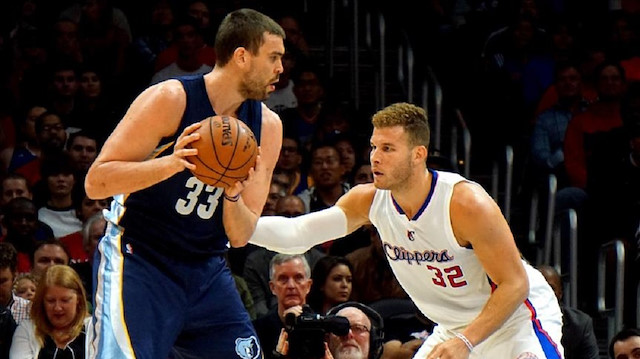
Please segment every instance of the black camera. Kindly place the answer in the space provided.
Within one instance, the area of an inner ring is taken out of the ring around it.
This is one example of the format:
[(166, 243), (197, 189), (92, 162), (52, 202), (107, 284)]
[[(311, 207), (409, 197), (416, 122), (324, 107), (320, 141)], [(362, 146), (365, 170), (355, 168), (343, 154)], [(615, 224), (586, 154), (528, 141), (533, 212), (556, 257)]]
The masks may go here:
[(320, 359), (324, 358), (325, 352), (325, 335), (329, 332), (340, 336), (347, 335), (351, 325), (346, 317), (331, 315), (324, 316), (313, 313), (309, 307), (305, 305), (303, 312), (299, 317), (292, 313), (287, 314), (285, 318), (285, 328), (288, 334), (288, 342), (289, 346), (288, 350), (287, 357), (291, 359)]

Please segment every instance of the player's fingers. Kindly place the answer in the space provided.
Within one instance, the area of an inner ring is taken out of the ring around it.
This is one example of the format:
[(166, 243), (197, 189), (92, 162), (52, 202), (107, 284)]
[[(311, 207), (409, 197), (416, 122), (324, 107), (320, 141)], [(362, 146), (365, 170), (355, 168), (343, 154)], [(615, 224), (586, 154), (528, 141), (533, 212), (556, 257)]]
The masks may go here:
[(186, 160), (182, 159), (181, 161), (185, 168), (189, 169), (190, 170), (194, 170), (196, 169), (196, 165)]
[(199, 140), (201, 136), (200, 135), (199, 133), (193, 133), (185, 135), (186, 134), (184, 134), (178, 137), (177, 142), (176, 140), (175, 148), (182, 149), (180, 148), (184, 148), (190, 143)]
[(259, 171), (262, 167), (261, 161), (261, 157), (259, 154), (256, 156), (256, 160), (254, 166), (251, 168), (254, 169), (255, 171)]
[(240, 181), (236, 181), (234, 184), (226, 188), (224, 194), (229, 197), (234, 197), (238, 195), (243, 191), (244, 187), (243, 183)]
[(247, 178), (243, 181), (242, 181), (245, 186), (253, 181), (253, 180), (255, 176), (255, 170), (254, 168), (250, 168), (247, 174)]
[(191, 133), (195, 131), (202, 126), (202, 123), (198, 122), (188, 126), (183, 130), (182, 135), (190, 134)]
[(198, 154), (198, 149), (192, 148), (181, 148), (183, 149), (176, 150), (175, 153), (180, 156), (182, 157), (191, 156), (197, 156)]

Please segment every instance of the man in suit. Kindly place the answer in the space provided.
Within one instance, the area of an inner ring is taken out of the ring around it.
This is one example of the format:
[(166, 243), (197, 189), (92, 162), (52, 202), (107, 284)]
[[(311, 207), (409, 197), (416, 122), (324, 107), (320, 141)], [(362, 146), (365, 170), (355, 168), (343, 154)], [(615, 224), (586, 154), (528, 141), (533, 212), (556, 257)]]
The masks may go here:
[(559, 302), (563, 315), (562, 337), (561, 342), (565, 350), (565, 359), (599, 359), (599, 350), (593, 327), (593, 322), (591, 317), (587, 314), (575, 308), (569, 307), (563, 304), (562, 300), (563, 296), (563, 288), (561, 279), (559, 273), (551, 266), (543, 265), (538, 267), (539, 270), (553, 289)]

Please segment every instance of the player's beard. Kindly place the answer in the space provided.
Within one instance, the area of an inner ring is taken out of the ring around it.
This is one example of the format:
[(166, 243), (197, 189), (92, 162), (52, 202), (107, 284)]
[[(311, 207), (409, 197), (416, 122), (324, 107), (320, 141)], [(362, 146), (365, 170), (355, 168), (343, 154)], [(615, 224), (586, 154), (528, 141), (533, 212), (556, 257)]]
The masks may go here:
[(406, 159), (397, 162), (397, 164), (392, 167), (387, 171), (383, 174), (384, 181), (380, 181), (376, 182), (374, 176), (374, 183), (375, 187), (379, 189), (390, 190), (398, 189), (399, 186), (407, 185), (409, 179), (412, 174), (413, 170), (413, 165), (410, 158), (408, 156)]
[(242, 96), (248, 99), (250, 99), (262, 101), (268, 99), (268, 94), (267, 89), (268, 85), (259, 80), (260, 76), (252, 68), (244, 78), (240, 85), (239, 91)]

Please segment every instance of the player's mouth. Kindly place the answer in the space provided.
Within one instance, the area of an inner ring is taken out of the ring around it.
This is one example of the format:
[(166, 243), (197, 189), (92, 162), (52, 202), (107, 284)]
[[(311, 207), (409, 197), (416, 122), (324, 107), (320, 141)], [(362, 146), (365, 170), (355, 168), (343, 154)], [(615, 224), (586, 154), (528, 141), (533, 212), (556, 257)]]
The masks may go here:
[(275, 91), (275, 86), (278, 82), (279, 81), (277, 77), (274, 81), (273, 81), (267, 86), (269, 91), (271, 92)]

